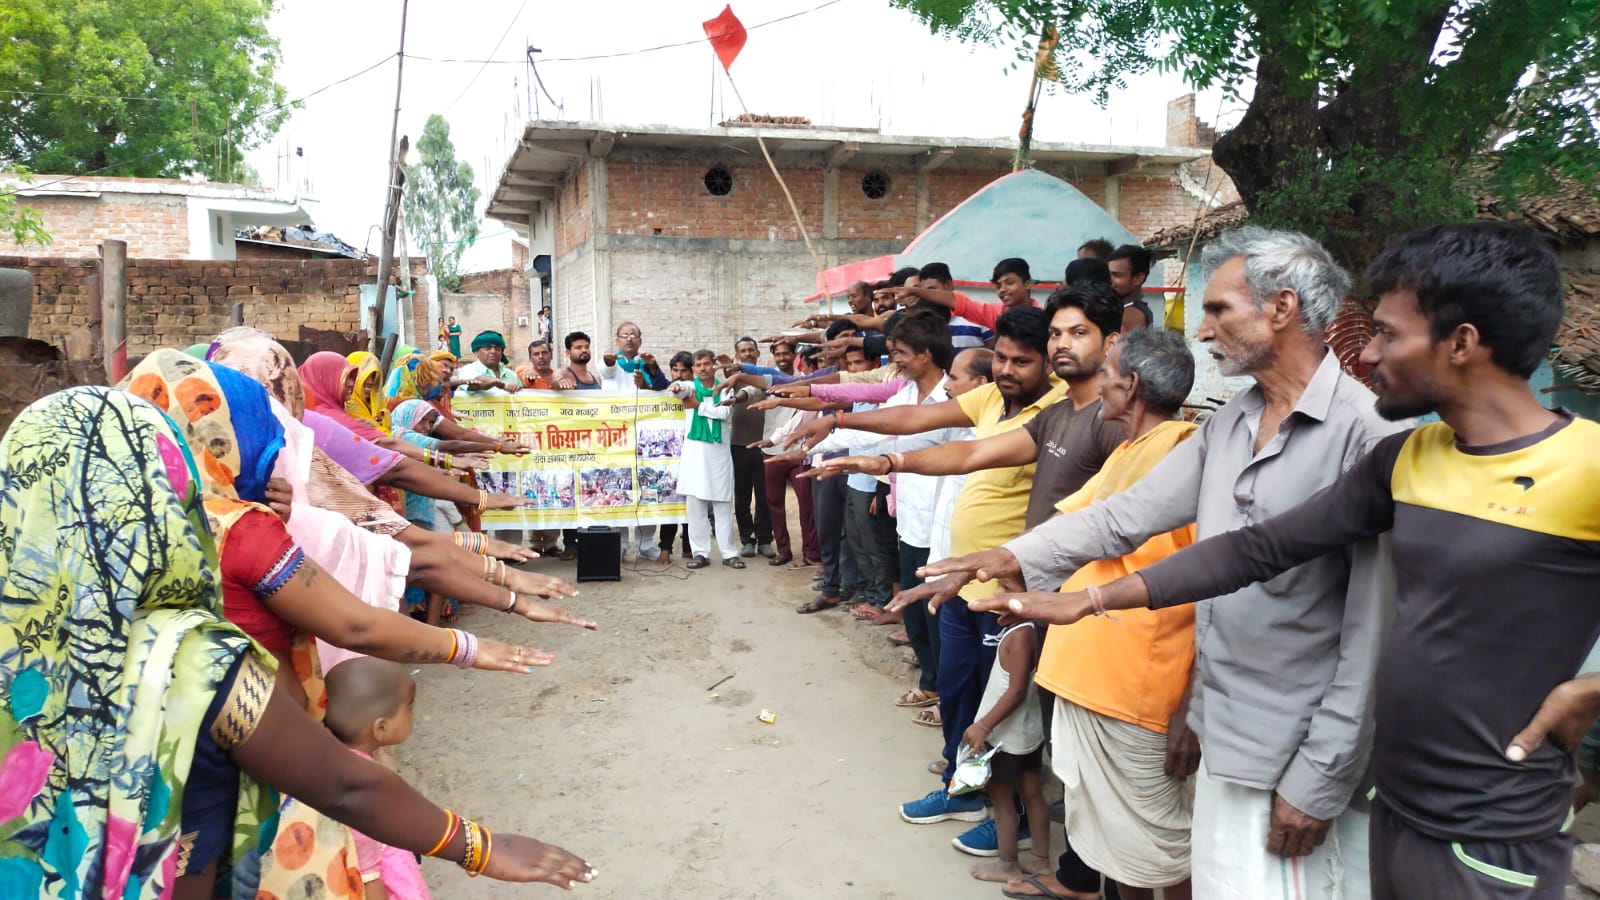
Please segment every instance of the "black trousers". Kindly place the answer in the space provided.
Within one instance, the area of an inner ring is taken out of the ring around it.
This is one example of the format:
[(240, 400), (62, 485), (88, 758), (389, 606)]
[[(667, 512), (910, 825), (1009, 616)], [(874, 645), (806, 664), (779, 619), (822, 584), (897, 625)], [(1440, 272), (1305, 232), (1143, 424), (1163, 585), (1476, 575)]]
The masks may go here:
[(731, 446), (734, 477), (734, 509), (740, 543), (770, 544), (773, 539), (771, 516), (766, 499), (765, 455), (761, 450), (738, 446)]

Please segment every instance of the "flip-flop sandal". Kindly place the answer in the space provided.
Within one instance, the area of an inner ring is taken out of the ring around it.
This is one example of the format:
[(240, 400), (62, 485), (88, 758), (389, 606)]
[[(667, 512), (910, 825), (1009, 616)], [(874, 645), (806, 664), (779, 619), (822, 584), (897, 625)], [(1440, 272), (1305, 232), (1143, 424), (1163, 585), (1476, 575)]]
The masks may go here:
[(726, 567), (734, 569), (745, 569), (747, 566), (742, 559), (736, 558), (731, 558), (722, 560), (722, 564)]
[(907, 633), (903, 629), (892, 633), (887, 637), (887, 641), (892, 644), (898, 646), (909, 646), (911, 642)]
[(697, 556), (684, 566), (687, 569), (699, 569), (709, 566), (709, 559), (705, 557)]
[(904, 708), (916, 708), (931, 707), (938, 703), (938, 693), (917, 688), (908, 690), (895, 701), (896, 706)]
[(927, 769), (931, 774), (941, 777), (943, 776), (948, 767), (948, 762), (942, 758), (929, 763)]
[(780, 554), (768, 560), (768, 565), (774, 567), (783, 566), (789, 563), (793, 560), (792, 554)]
[(807, 603), (796, 608), (797, 613), (805, 615), (813, 614), (821, 611), (839, 606), (842, 601), (827, 602), (824, 598), (819, 595)]
[(1017, 900), (1038, 900), (1043, 897), (1047, 900), (1076, 900), (1075, 895), (1055, 892), (1042, 884), (1039, 879), (1040, 875), (1026, 875), (1021, 881), (1035, 888), (1040, 893), (1023, 893), (1007, 889), (1002, 890), (1003, 896)]
[(922, 667), (914, 652), (908, 650), (902, 653), (899, 660), (904, 664), (910, 665), (917, 668)]
[(935, 707), (921, 710), (913, 717), (912, 721), (916, 724), (934, 728), (942, 728), (942, 720), (941, 715), (938, 709)]

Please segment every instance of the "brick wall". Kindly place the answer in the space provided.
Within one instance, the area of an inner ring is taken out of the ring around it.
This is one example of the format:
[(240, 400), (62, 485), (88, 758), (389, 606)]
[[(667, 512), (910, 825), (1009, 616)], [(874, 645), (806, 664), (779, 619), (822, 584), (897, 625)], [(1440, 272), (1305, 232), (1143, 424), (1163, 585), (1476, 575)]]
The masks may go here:
[[(525, 361), (525, 350), (535, 331), (530, 302), (530, 283), (527, 274), (514, 268), (464, 274), (459, 293), (445, 293), (441, 297), (443, 315), (457, 317), (467, 340), (478, 331), (488, 329), (499, 330), (505, 338), (512, 358), (518, 365)], [(518, 325), (518, 317), (527, 318), (527, 324)]]
[[(671, 237), (800, 240), (800, 235), (782, 192), (761, 159), (714, 160), (708, 157), (666, 158), (659, 160), (609, 159), (607, 165), (610, 234), (659, 235)], [(823, 170), (784, 165), (782, 171), (813, 240), (822, 234)], [(733, 178), (733, 189), (727, 196), (710, 195), (703, 183), (705, 173), (716, 162), (726, 166)]]
[(31, 256), (64, 257), (96, 256), (99, 243), (107, 239), (127, 240), (129, 257), (144, 259), (180, 259), (189, 256), (188, 217), (187, 199), (181, 196), (145, 195), (105, 193), (98, 197), (78, 196), (18, 197), (19, 205), (39, 211), (52, 238), (50, 245), (20, 247), (6, 238), (0, 238), (0, 254), (27, 254)]
[(592, 235), (592, 213), (589, 200), (589, 179), (588, 166), (583, 166), (567, 179), (560, 190), (557, 202), (558, 217), (555, 238), (555, 255), (560, 256), (571, 252)]
[[(129, 353), (137, 356), (161, 347), (180, 347), (207, 341), (229, 326), (233, 303), (244, 302), (244, 323), (264, 329), (283, 339), (297, 339), (300, 325), (349, 333), (360, 330), (359, 287), (376, 278), (376, 264), (359, 260), (245, 261), (206, 261), (132, 258), (128, 266), (127, 322)], [(35, 278), (35, 294), (29, 336), (59, 344), (63, 337), (99, 318), (99, 302), (93, 282), (98, 266), (94, 259), (0, 256), (0, 267), (27, 269)]]
[(1176, 225), (1192, 223), (1198, 215), (1203, 215), (1208, 209), (1195, 195), (1181, 188), (1171, 175), (1147, 176), (1128, 175), (1120, 179), (1119, 219), (1135, 236), (1151, 234), (1158, 230)]
[(552, 284), (552, 309), (554, 337), (556, 344), (555, 358), (558, 365), (565, 365), (565, 360), (562, 342), (566, 334), (576, 331), (583, 331), (594, 337), (597, 330), (594, 312), (593, 249), (592, 241), (565, 255), (557, 256), (553, 261)]
[(916, 215), (916, 174), (913, 168), (876, 168), (889, 180), (889, 193), (879, 199), (868, 198), (863, 189), (863, 179), (875, 168), (863, 167), (843, 167), (838, 172), (838, 208), (837, 233), (840, 238), (890, 238), (908, 243), (918, 234)]

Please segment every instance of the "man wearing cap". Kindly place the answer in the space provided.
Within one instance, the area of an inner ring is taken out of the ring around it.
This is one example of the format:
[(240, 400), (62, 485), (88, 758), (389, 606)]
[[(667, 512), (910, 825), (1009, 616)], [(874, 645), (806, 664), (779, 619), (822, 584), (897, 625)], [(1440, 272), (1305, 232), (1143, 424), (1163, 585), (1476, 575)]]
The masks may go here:
[(496, 331), (482, 331), (473, 340), (470, 347), (477, 360), (464, 366), (457, 373), (456, 380), (466, 383), (456, 390), (458, 395), (515, 393), (523, 388), (521, 380), (514, 370), (504, 364), (505, 346), (504, 338)]

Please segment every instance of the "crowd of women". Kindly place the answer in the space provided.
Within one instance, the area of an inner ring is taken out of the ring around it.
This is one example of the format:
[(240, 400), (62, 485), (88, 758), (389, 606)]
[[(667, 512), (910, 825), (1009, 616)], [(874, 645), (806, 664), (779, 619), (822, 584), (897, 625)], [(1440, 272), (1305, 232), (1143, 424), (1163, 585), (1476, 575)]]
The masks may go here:
[(372, 761), (352, 735), (372, 727), (335, 728), (328, 695), (370, 679), (332, 676), (362, 657), (524, 674), (552, 662), (551, 654), (437, 625), (459, 603), (477, 604), (534, 622), (596, 627), (550, 601), (577, 595), (570, 584), (512, 567), (533, 554), (469, 528), (479, 512), (524, 502), (476, 489), (459, 471), (523, 447), (458, 425), (449, 406), (454, 359), (406, 351), (383, 386), (375, 358), (316, 353), (300, 365), (267, 333), (235, 327), (208, 345), (152, 352), (114, 388), (80, 387), (43, 398), (20, 413), (0, 444), (0, 896), (79, 898), (395, 896), (358, 840), (457, 862), (471, 875), (572, 887), (596, 876), (587, 862), (559, 847), (491, 829), (430, 802), (407, 785), (380, 751)]

